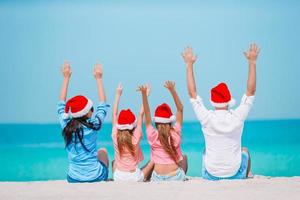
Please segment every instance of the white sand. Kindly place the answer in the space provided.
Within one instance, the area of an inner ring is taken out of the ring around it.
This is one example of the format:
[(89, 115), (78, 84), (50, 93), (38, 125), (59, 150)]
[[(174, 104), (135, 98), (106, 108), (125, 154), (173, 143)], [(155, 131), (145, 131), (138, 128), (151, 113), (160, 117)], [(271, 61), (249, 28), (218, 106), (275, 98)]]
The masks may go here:
[(215, 199), (227, 200), (231, 199), (248, 200), (262, 199), (281, 200), (300, 200), (300, 177), (282, 178), (255, 177), (255, 179), (227, 181), (220, 181), (214, 182), (201, 179), (196, 179), (184, 182), (137, 183), (107, 182), (94, 183), (76, 184), (70, 184), (65, 181), (24, 182), (0, 182), (0, 200), (30, 199), (48, 200), (53, 199), (69, 199), (76, 200), (81, 199), (116, 200), (129, 199), (148, 200), (152, 199), (171, 200), (181, 199), (185, 200), (200, 199), (210, 200)]

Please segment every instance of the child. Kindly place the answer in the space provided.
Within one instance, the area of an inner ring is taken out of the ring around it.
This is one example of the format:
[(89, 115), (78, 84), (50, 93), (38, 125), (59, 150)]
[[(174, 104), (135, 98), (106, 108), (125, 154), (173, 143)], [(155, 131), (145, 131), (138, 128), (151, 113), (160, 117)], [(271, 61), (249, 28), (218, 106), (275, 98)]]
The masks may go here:
[(143, 105), (141, 107), (137, 121), (133, 113), (132, 113), (130, 109), (124, 110), (122, 109), (118, 117), (118, 107), (123, 88), (120, 83), (116, 91), (115, 101), (113, 109), (113, 113), (112, 117), (113, 123), (112, 137), (114, 145), (115, 153), (115, 161), (113, 161), (113, 176), (115, 181), (133, 181), (140, 182), (148, 180), (152, 172), (154, 164), (150, 162), (140, 170), (137, 165), (144, 159), (140, 146), (140, 142), (142, 138), (142, 125), (144, 112)]
[(155, 111), (154, 121), (157, 130), (154, 129), (151, 124), (151, 117), (150, 110), (148, 102), (147, 93), (147, 86), (140, 86), (139, 89), (142, 93), (143, 105), (145, 110), (145, 114), (146, 132), (148, 141), (151, 147), (151, 161), (154, 162), (154, 170), (151, 177), (151, 181), (165, 181), (178, 180), (182, 181), (186, 179), (187, 165), (187, 157), (184, 155), (182, 155), (180, 144), (181, 144), (181, 129), (183, 118), (183, 106), (176, 92), (175, 87), (175, 82), (167, 81), (164, 86), (168, 89), (172, 96), (175, 102), (177, 109), (176, 118), (173, 114), (169, 105), (165, 103), (158, 106)]
[(66, 99), (69, 81), (71, 76), (71, 70), (69, 62), (65, 62), (62, 71), (64, 78), (60, 97), (60, 101), (58, 104), (57, 110), (60, 123), (63, 130), (62, 134), (64, 138), (69, 161), (69, 168), (67, 176), (67, 180), (71, 183), (86, 182), (95, 182), (108, 180), (108, 165), (109, 161), (106, 149), (102, 148), (97, 151), (97, 133), (100, 129), (107, 112), (109, 105), (105, 103), (106, 99), (102, 82), (102, 67), (100, 64), (96, 64), (94, 70), (94, 74), (97, 84), (100, 102), (96, 109), (96, 114), (93, 119), (92, 116), (94, 110), (92, 101), (83, 96), (76, 96), (70, 99), (65, 103)]
[(190, 100), (197, 117), (201, 124), (205, 140), (205, 151), (203, 157), (203, 161), (202, 174), (203, 178), (210, 180), (231, 179), (244, 179), (250, 176), (250, 155), (247, 149), (241, 147), (241, 138), (243, 130), (244, 122), (251, 108), (254, 101), (254, 96), (256, 88), (256, 61), (259, 53), (259, 49), (256, 44), (251, 44), (249, 51), (244, 53), (249, 63), (249, 69), (247, 90), (246, 94), (242, 97), (240, 105), (235, 110), (228, 110), (228, 108), (234, 104), (234, 100), (231, 96), (230, 91), (225, 83), (221, 83), (211, 90), (211, 102), (215, 109), (216, 110), (207, 110), (203, 103), (202, 99), (197, 94), (193, 71), (193, 63), (196, 61), (196, 57), (190, 47), (185, 49), (182, 55), (186, 64), (188, 92), (189, 92)]

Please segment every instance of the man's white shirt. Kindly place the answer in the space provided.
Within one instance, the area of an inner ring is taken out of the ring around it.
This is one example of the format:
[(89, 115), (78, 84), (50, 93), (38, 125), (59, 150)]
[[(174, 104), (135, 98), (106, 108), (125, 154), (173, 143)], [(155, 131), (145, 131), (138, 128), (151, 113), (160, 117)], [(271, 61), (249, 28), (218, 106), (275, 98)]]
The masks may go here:
[(207, 171), (212, 175), (218, 177), (229, 177), (235, 175), (240, 167), (241, 161), (241, 138), (244, 126), (244, 122), (247, 117), (255, 98), (254, 96), (249, 96), (243, 95), (240, 105), (236, 109), (228, 110), (209, 110), (205, 107), (201, 98), (197, 95), (196, 99), (191, 98), (190, 101), (192, 105), (194, 111), (196, 115), (202, 126), (202, 130), (204, 135), (205, 141), (205, 149), (204, 164)]

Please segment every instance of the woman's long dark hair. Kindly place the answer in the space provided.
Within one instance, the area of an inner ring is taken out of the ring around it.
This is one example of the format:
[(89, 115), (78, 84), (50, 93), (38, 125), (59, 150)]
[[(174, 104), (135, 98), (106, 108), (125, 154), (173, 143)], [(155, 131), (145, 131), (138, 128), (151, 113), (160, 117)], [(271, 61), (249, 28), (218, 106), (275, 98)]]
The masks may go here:
[[(83, 138), (84, 134), (83, 130), (83, 126), (85, 126), (89, 128), (97, 131), (98, 130), (101, 128), (101, 121), (98, 117), (97, 119), (99, 122), (99, 124), (94, 124), (90, 122), (87, 121), (89, 118), (85, 116), (78, 118), (73, 118), (69, 121), (64, 129), (63, 128), (62, 135), (65, 141), (65, 147), (67, 147), (72, 141), (72, 137), (74, 133), (74, 141), (75, 145), (79, 140), (80, 143), (86, 151), (90, 152), (86, 147), (83, 142)], [(75, 146), (76, 149), (76, 144)]]

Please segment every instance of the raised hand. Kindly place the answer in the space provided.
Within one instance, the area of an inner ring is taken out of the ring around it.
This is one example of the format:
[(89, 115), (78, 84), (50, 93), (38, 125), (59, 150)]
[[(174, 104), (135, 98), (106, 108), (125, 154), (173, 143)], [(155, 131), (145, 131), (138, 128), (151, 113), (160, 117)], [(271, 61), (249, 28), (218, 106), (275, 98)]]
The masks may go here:
[(103, 73), (103, 71), (102, 64), (97, 63), (94, 65), (94, 69), (93, 73), (96, 80), (98, 92), (99, 100), (101, 102), (106, 102), (106, 97), (102, 81)]
[(102, 64), (96, 63), (94, 66), (94, 72), (93, 73), (95, 78), (97, 79), (101, 79), (103, 75), (103, 71)]
[(175, 82), (171, 81), (166, 81), (164, 85), (165, 88), (167, 88), (172, 96), (175, 103), (177, 109), (176, 118), (176, 122), (180, 124), (180, 125), (182, 124), (183, 116), (183, 106), (179, 97), (175, 89)]
[(150, 87), (147, 83), (147, 85), (143, 85), (139, 86), (138, 87), (137, 91), (140, 91), (142, 95), (143, 108), (141, 108), (141, 115), (143, 112), (144, 109), (145, 117), (145, 121), (146, 127), (150, 125), (151, 125), (151, 116), (150, 109), (148, 101), (148, 96), (150, 91)]
[(175, 89), (175, 82), (171, 81), (166, 81), (164, 85), (164, 87), (168, 89), (170, 91), (174, 91)]
[(196, 60), (197, 60), (197, 56), (193, 53), (193, 51), (192, 47), (186, 47), (182, 53), (183, 54), (181, 54), (183, 58), (185, 63), (188, 65), (193, 65)]
[(147, 87), (147, 94), (146, 92), (147, 96), (149, 96), (151, 89), (150, 84), (146, 84), (145, 86)]
[(66, 78), (70, 78), (72, 73), (70, 63), (67, 61), (66, 60), (62, 66), (62, 67), (61, 71), (65, 79)]
[(67, 94), (68, 90), (68, 87), (71, 75), (72, 74), (70, 65), (69, 61), (68, 63), (66, 60), (62, 66), (61, 71), (63, 75), (64, 78), (63, 81), (60, 94), (60, 100), (65, 101), (66, 101)]
[(116, 90), (116, 95), (121, 96), (122, 95), (123, 87), (121, 83), (119, 83)]
[(260, 50), (260, 48), (254, 43), (249, 45), (251, 46), (250, 47), (248, 51), (244, 52), (244, 54), (249, 63), (255, 63), (259, 54)]
[(248, 61), (249, 67), (248, 77), (247, 86), (247, 90), (246, 94), (247, 96), (251, 96), (255, 95), (256, 89), (256, 61), (259, 54), (260, 50), (256, 44), (254, 43), (250, 45), (250, 49), (246, 52), (244, 52), (244, 54)]
[(141, 85), (140, 87), (139, 85), (137, 91), (141, 92), (142, 94), (146, 94), (147, 97), (150, 91), (150, 89), (148, 85)]

